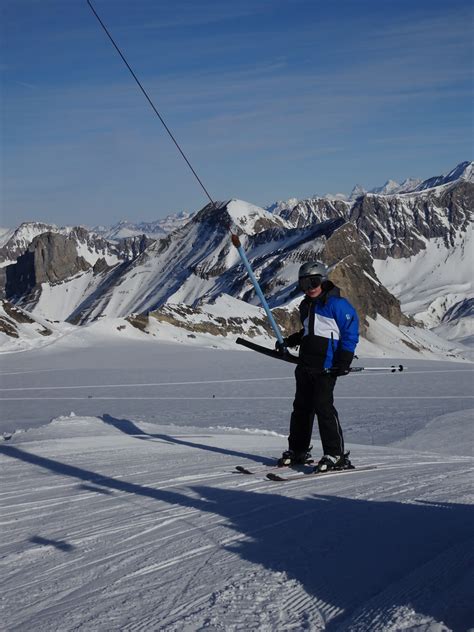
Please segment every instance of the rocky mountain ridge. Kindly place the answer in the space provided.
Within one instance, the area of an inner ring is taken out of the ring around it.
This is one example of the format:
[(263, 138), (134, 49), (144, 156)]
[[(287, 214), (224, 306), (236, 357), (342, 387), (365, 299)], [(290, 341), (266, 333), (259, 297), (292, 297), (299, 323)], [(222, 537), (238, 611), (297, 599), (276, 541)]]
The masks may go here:
[[(319, 258), (332, 267), (331, 278), (355, 305), (361, 317), (363, 333), (367, 334), (369, 321), (380, 316), (397, 326), (413, 323), (402, 311), (398, 299), (383, 285), (374, 267), (374, 261), (393, 261), (417, 256), (435, 239), (446, 248), (455, 248), (470, 226), (474, 197), (471, 163), (463, 163), (446, 176), (431, 179), (435, 186), (401, 194), (373, 193), (358, 197), (355, 202), (317, 198), (274, 206), (270, 211), (236, 200), (206, 206), (164, 237), (153, 241), (145, 236), (131, 237), (112, 243), (85, 229), (48, 230), (35, 236), (13, 264), (4, 266), (4, 291), (7, 298), (43, 318), (85, 324), (100, 318), (126, 317), (135, 314), (166, 312), (184, 305), (196, 310), (226, 294), (246, 303), (259, 304), (254, 289), (235, 249), (230, 243), (230, 231), (237, 233), (272, 308), (279, 310), (279, 319), (284, 329), (294, 326), (296, 315), (294, 303), (298, 296), (296, 284), (297, 270), (302, 261)], [(465, 313), (446, 302), (453, 314)], [(457, 300), (470, 299), (467, 295), (460, 293)]]
[(414, 190), (403, 194), (367, 193), (357, 197), (353, 203), (340, 200), (329, 200), (325, 198), (314, 198), (300, 201), (294, 205), (286, 206), (281, 203), (274, 212), (295, 227), (302, 228), (312, 223), (338, 218), (354, 223), (363, 235), (373, 257), (377, 259), (408, 257), (416, 254), (425, 247), (427, 239), (442, 238), (446, 246), (453, 246), (456, 233), (465, 231), (472, 218), (472, 210), (474, 206), (474, 186), (473, 163), (464, 162), (444, 176), (429, 179), (417, 185)]
[(131, 222), (127, 220), (122, 220), (109, 227), (103, 226), (96, 226), (91, 229), (94, 233), (112, 242), (126, 238), (144, 235), (152, 239), (158, 239), (163, 237), (177, 229), (190, 220), (193, 214), (185, 211), (182, 211), (174, 214), (170, 214), (164, 218), (155, 221), (147, 222)]

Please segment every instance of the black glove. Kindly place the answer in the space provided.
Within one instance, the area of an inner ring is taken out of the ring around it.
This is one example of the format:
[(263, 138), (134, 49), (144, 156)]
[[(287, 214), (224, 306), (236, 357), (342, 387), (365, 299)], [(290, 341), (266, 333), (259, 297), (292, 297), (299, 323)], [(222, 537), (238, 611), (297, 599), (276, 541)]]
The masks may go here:
[(279, 352), (280, 354), (284, 354), (286, 350), (287, 346), (285, 340), (286, 339), (283, 339), (283, 343), (277, 340), (275, 344), (275, 350)]
[(336, 377), (340, 377), (348, 375), (350, 372), (350, 367), (345, 368), (341, 367), (335, 367), (331, 369), (331, 374)]
[(333, 362), (333, 366), (331, 369), (331, 374), (337, 377), (348, 375), (350, 372), (350, 366), (352, 362), (354, 355), (353, 353), (345, 350), (338, 350), (335, 355)]
[(301, 342), (302, 334), (304, 333), (304, 329), (300, 331), (295, 333), (283, 339), (283, 344), (277, 340), (275, 344), (275, 349), (279, 352), (283, 354), (287, 348), (297, 347)]
[(292, 334), (284, 339), (285, 345), (289, 348), (298, 347), (301, 343), (302, 338), (304, 333), (304, 329), (301, 330)]

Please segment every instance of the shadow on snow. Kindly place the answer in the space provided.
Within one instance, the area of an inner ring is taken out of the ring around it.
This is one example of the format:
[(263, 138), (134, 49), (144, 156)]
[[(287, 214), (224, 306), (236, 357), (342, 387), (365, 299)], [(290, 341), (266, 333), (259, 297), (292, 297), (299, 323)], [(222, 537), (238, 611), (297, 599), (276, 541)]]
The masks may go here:
[[(368, 616), (373, 620), (385, 610), (404, 605), (444, 623), (456, 631), (467, 630), (474, 615), (469, 597), (472, 569), (473, 508), (468, 505), (449, 503), (409, 503), (370, 501), (314, 494), (301, 500), (275, 494), (202, 486), (192, 487), (198, 498), (175, 491), (157, 489), (117, 479), (26, 452), (13, 446), (0, 446), (0, 453), (64, 476), (68, 476), (106, 488), (200, 510), (225, 517), (229, 528), (246, 537), (223, 547), (244, 559), (273, 571), (284, 572), (288, 578), (297, 580), (309, 595), (342, 610), (328, 625), (328, 630), (339, 630), (349, 616), (351, 630), (367, 630)], [(365, 610), (357, 612), (361, 603)]]
[(55, 540), (49, 539), (39, 536), (33, 536), (29, 538), (29, 542), (43, 546), (51, 546), (57, 549), (65, 552), (69, 552), (74, 550), (74, 546), (64, 541), (60, 540)]
[(103, 414), (100, 418), (107, 424), (130, 436), (134, 436), (138, 439), (157, 439), (166, 443), (181, 445), (220, 454), (233, 456), (250, 460), (263, 464), (273, 464), (275, 459), (263, 457), (255, 454), (237, 451), (185, 440), (171, 435), (161, 434), (152, 434), (146, 433), (133, 422), (127, 419), (121, 419), (115, 418), (107, 414)]

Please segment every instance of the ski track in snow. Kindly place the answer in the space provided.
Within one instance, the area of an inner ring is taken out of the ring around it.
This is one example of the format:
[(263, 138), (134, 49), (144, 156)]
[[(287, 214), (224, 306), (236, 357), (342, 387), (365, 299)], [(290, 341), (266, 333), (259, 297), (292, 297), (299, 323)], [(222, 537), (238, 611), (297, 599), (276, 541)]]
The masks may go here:
[[(35, 440), (2, 444), (2, 529), (6, 536), (1, 548), (3, 606), (9, 630), (205, 630), (299, 630), (333, 629), (386, 630), (399, 617), (421, 617), (410, 612), (410, 602), (422, 599), (428, 582), (448, 588), (448, 582), (467, 575), (467, 558), (468, 528), (459, 524), (453, 542), (446, 536), (421, 556), (408, 541), (408, 554), (400, 565), (392, 554), (386, 571), (382, 566), (372, 579), (355, 566), (366, 557), (346, 551), (354, 533), (354, 548), (371, 539), (356, 534), (368, 527), (372, 538), (378, 531), (364, 515), (373, 512), (377, 523), (377, 507), (389, 504), (394, 513), (429, 509), (433, 514), (425, 528), (435, 525), (437, 513), (456, 511), (456, 504), (445, 508), (455, 484), (458, 498), (469, 493), (469, 458), (364, 447), (357, 448), (360, 464), (377, 462), (379, 469), (340, 476), (274, 483), (263, 479), (263, 470), (251, 477), (233, 472), (235, 449), (246, 450), (255, 440), (267, 452), (282, 442), (279, 438), (218, 434), (198, 436), (195, 428), (188, 442), (201, 446), (197, 450), (183, 443), (165, 444), (118, 432), (116, 428), (94, 437), (102, 422), (96, 419), (69, 418), (35, 432)], [(84, 437), (69, 436), (68, 425), (84, 424)], [(221, 454), (208, 456), (202, 446), (206, 441), (223, 449)], [(339, 505), (348, 502), (347, 520)]]
[[(344, 425), (348, 439), (372, 431), (375, 437), (386, 437), (378, 428), (389, 426), (398, 445), (349, 445), (355, 466), (377, 465), (377, 469), (275, 483), (265, 479), (266, 465), (287, 446), (285, 437), (264, 432), (282, 413), (286, 424), (290, 404), (280, 402), (291, 382), (278, 364), (270, 377), (259, 381), (260, 361), (234, 369), (236, 354), (211, 356), (219, 363), (214, 371), (183, 350), (178, 361), (152, 372), (141, 364), (107, 380), (116, 385), (130, 372), (125, 388), (147, 384), (185, 387), (165, 394), (183, 399), (241, 399), (237, 407), (191, 405), (174, 413), (170, 405), (131, 403), (137, 414), (127, 413), (120, 398), (133, 391), (117, 392), (117, 417), (100, 412), (92, 397), (90, 411), (38, 423), (28, 401), (13, 410), (17, 424), (16, 433), (9, 425), (0, 446), (0, 529), (0, 596), (3, 622), (8, 632), (209, 631), (385, 631), (406, 630), (421, 632), (465, 631), (474, 624), (470, 595), (473, 563), (472, 459), (469, 455), (470, 417), (466, 369), (431, 363), (409, 374), (343, 381), (336, 398), (349, 401), (353, 412)], [(45, 389), (83, 387), (88, 359), (83, 355), (78, 372), (24, 371), (21, 359), (3, 383), (6, 391), (24, 387)], [(92, 365), (95, 371), (85, 383), (104, 388), (109, 371)], [(255, 469), (256, 475), (242, 475), (233, 470), (239, 464)], [(246, 410), (242, 402), (245, 397), (265, 400), (259, 409), (255, 399)], [(363, 410), (356, 407), (358, 397), (371, 400)], [(221, 390), (206, 390), (208, 384), (221, 384)], [(47, 411), (48, 394), (38, 408)], [(255, 432), (244, 431), (252, 418)], [(443, 373), (438, 379), (425, 373)], [(30, 418), (37, 424), (26, 430)], [(374, 397), (384, 400), (376, 408)], [(315, 457), (319, 449), (315, 433)]]

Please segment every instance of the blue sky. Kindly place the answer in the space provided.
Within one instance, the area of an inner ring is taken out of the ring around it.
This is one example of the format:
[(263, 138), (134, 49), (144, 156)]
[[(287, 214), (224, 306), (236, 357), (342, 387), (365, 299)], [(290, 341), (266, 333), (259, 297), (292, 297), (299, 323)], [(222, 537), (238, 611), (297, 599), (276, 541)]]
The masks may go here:
[[(472, 103), (473, 91), (473, 9), (470, 0), (248, 0), (91, 0), (214, 199), (221, 200), (235, 197), (263, 206), (280, 199), (350, 191), (356, 182), (369, 189), (391, 178), (400, 181), (409, 176), (425, 178), (447, 172), (459, 162), (472, 159), (473, 133)], [(60, 224), (109, 224), (122, 219), (150, 221), (180, 210), (196, 211), (208, 201), (97, 22), (85, 0), (1, 0), (1, 208), (0, 225), (12, 227), (25, 220), (38, 220)]]

